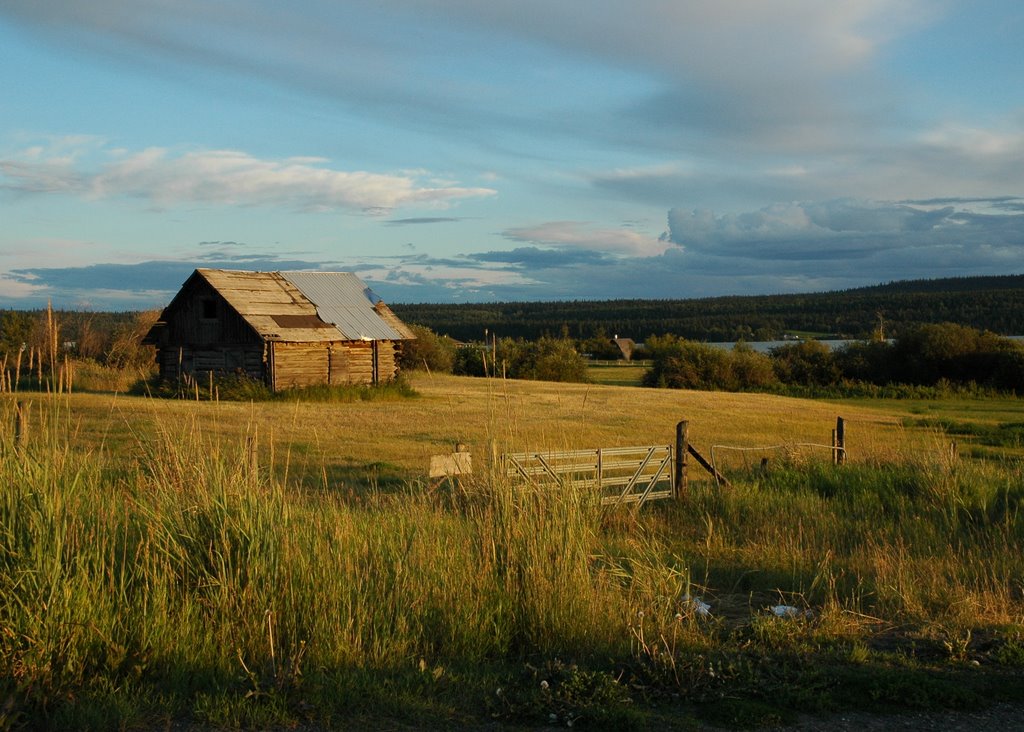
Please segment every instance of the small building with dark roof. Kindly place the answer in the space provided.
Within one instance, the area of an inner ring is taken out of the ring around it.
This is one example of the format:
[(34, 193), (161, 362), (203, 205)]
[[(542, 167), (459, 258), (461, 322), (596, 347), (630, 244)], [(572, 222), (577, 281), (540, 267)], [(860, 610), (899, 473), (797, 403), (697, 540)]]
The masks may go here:
[(397, 360), (402, 341), (416, 337), (374, 292), (352, 273), (281, 271), (273, 272), (197, 269), (187, 280), (143, 341), (156, 346), (160, 377), (167, 379), (214, 374), (242, 374), (264, 381), (273, 390), (316, 385), (373, 384), (392, 380), (398, 372)]
[(637, 345), (633, 339), (627, 338), (620, 338), (617, 334), (611, 341), (619, 350), (624, 360), (631, 361), (633, 354), (637, 349)]

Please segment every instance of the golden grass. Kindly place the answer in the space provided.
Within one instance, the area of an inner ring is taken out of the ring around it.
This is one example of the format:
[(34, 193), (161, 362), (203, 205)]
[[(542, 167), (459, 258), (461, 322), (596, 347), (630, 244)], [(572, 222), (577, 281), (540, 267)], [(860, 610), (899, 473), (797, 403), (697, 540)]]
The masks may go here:
[[(367, 468), (410, 480), (424, 476), (431, 455), (449, 452), (457, 441), (469, 445), (478, 466), (487, 461), (494, 452), (589, 448), (672, 443), (677, 421), (688, 420), (690, 441), (707, 456), (712, 445), (758, 446), (805, 442), (828, 444), (838, 415), (848, 419), (847, 436), (851, 460), (883, 460), (928, 442), (924, 433), (906, 434), (895, 418), (879, 418), (878, 410), (770, 395), (643, 389), (625, 387), (486, 379), (415, 373), (409, 377), (420, 396), (411, 400), (343, 403), (270, 403), (200, 402), (150, 399), (120, 395), (73, 394), (65, 397), (82, 443), (92, 447), (106, 446), (114, 448), (153, 437), (158, 430), (183, 431), (196, 420), (206, 434), (230, 437), (256, 435), (262, 464), (290, 465), (293, 471), (327, 474)], [(32, 394), (21, 399), (38, 406), (46, 399)]]
[[(16, 690), (26, 710), (42, 708), (57, 694), (68, 698), (143, 674), (154, 693), (164, 690), (213, 726), (239, 726), (231, 699), (241, 680), (269, 699), (292, 699), (293, 710), (271, 721), (249, 717), (253, 727), (280, 726), (297, 718), (307, 699), (298, 671), (320, 679), (323, 706), (342, 688), (355, 699), (366, 690), (351, 673), (388, 674), (460, 663), (500, 669), (523, 658), (579, 657), (670, 670), (676, 690), (690, 690), (693, 653), (746, 656), (749, 642), (773, 652), (819, 654), (851, 642), (850, 659), (866, 658), (881, 631), (902, 627), (944, 645), (956, 663), (985, 652), (971, 636), (995, 638), (1012, 662), (1023, 622), (1021, 538), (1022, 466), (1007, 461), (951, 463), (942, 437), (929, 429), (905, 428), (887, 411), (781, 397), (477, 379), (422, 374), (412, 378), (420, 397), (405, 400), (340, 403), (192, 402), (90, 394), (17, 396), (29, 409), (29, 445), (13, 440), (14, 398), (0, 399), (0, 552), (9, 563), (0, 585), (8, 633), (0, 635), (0, 672), (20, 675)], [(586, 491), (531, 490), (486, 473), (491, 452), (669, 444), (677, 421), (687, 418), (697, 448), (828, 442), (837, 414), (848, 420), (849, 467), (781, 465), (766, 475), (755, 473), (725, 491), (705, 482), (693, 485), (687, 501), (632, 510), (600, 511)], [(472, 446), (479, 472), (460, 490), (429, 492), (422, 483), (430, 455), (449, 451), (456, 441)], [(779, 623), (764, 608), (780, 602), (814, 609), (821, 622)], [(246, 438), (258, 438), (260, 472), (250, 470)], [(694, 595), (712, 603), (712, 619), (695, 617)], [(212, 714), (202, 700), (217, 697), (224, 709)], [(394, 492), (366, 489), (387, 480)]]

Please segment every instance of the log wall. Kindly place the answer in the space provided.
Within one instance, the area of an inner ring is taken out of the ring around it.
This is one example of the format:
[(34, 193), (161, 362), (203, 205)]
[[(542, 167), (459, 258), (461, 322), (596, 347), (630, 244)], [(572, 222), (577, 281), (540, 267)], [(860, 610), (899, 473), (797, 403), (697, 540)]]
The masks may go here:
[(328, 343), (292, 343), (272, 342), (272, 385), (274, 390), (317, 385), (372, 384), (392, 380), (397, 372), (397, 356), (398, 344), (393, 341), (340, 341)]
[(254, 344), (242, 346), (204, 347), (183, 346), (159, 348), (157, 356), (161, 378), (176, 378), (185, 373), (194, 374), (211, 371), (218, 373), (244, 374), (252, 378), (263, 379), (265, 374), (262, 346)]

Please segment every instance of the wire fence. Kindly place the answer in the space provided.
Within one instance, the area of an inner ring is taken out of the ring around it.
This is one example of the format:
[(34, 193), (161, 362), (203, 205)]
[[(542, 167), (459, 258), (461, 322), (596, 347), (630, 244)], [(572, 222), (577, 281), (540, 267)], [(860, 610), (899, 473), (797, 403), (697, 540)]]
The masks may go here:
[(801, 450), (822, 449), (831, 454), (833, 461), (837, 461), (839, 455), (845, 454), (845, 447), (832, 444), (805, 442), (793, 442), (774, 445), (756, 446), (740, 446), (720, 444), (711, 445), (710, 451), (711, 465), (718, 473), (724, 473), (724, 468), (718, 459), (722, 452), (736, 452), (744, 456), (743, 465), (744, 469), (748, 471), (752, 469), (747, 456), (760, 452), (762, 459), (758, 467), (766, 468), (768, 458), (765, 453), (774, 453), (783, 452), (786, 459), (794, 459)]

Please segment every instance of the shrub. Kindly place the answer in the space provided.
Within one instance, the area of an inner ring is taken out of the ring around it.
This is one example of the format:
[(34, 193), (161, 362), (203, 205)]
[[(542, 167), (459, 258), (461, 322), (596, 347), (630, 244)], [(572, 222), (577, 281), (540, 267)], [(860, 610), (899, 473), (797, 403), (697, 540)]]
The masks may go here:
[(399, 361), (400, 368), (407, 370), (419, 370), (424, 369), (435, 372), (451, 373), (455, 364), (457, 348), (454, 341), (446, 336), (440, 336), (427, 327), (418, 325), (408, 326), (416, 336), (415, 340), (409, 340), (403, 341), (401, 355)]
[(535, 380), (563, 382), (584, 382), (588, 381), (586, 360), (576, 351), (572, 341), (565, 338), (543, 337), (536, 342), (528, 345), (520, 351), (515, 377)]
[(646, 351), (652, 361), (652, 366), (643, 379), (644, 386), (659, 386), (673, 388), (736, 390), (769, 387), (777, 382), (770, 359), (766, 355), (755, 352), (748, 346), (741, 343), (729, 351), (705, 344), (688, 341), (669, 335), (660, 337), (652, 336), (647, 340)]
[(783, 383), (807, 386), (829, 386), (839, 382), (842, 375), (835, 356), (827, 345), (819, 341), (807, 340), (796, 343), (788, 344), (772, 349), (771, 354), (777, 375)]
[(476, 345), (461, 349), (457, 352), (453, 372), (460, 375), (481, 376), (498, 376), (518, 379), (581, 383), (588, 381), (587, 362), (577, 351), (573, 341), (567, 338), (555, 338), (544, 336), (534, 343), (518, 339), (505, 338), (495, 341), (492, 346)]
[(482, 377), (488, 374), (485, 368), (485, 348), (481, 345), (471, 345), (466, 347), (458, 349), (455, 355), (453, 366), (453, 373), (460, 375)]

